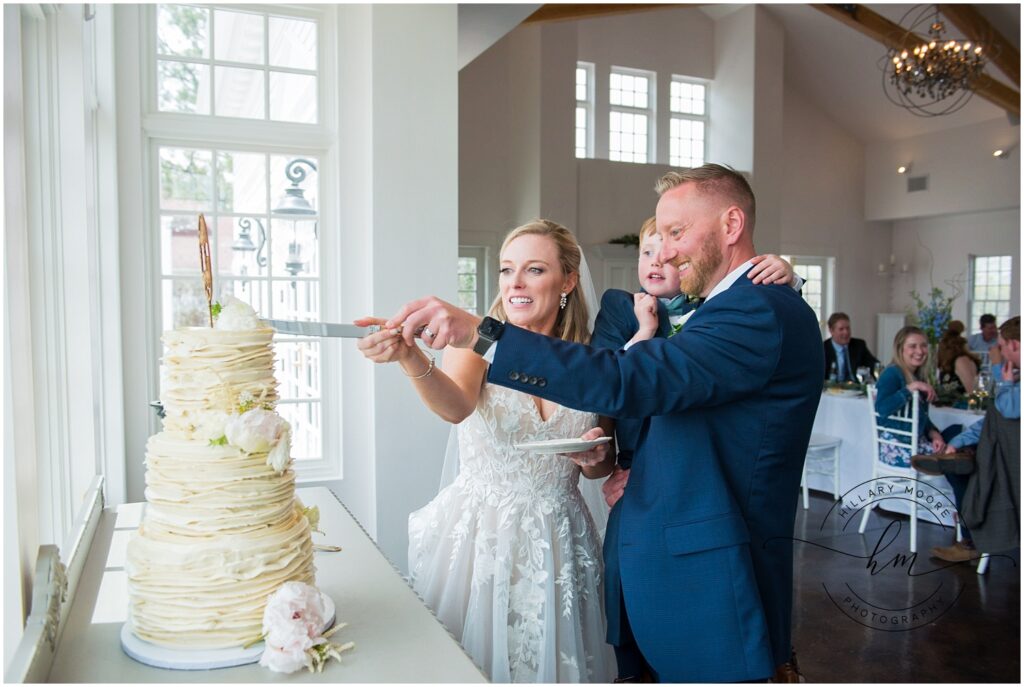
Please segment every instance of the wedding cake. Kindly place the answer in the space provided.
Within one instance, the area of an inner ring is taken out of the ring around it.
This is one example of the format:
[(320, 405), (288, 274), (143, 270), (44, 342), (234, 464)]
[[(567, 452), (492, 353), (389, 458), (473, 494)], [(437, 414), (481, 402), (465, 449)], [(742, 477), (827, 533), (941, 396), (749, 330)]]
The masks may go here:
[(290, 427), (273, 409), (277, 398), (271, 331), (248, 305), (231, 298), (221, 310), (213, 328), (184, 328), (164, 333), (166, 352), (162, 362), (162, 401), (165, 412), (163, 430), (149, 439), (146, 451), (146, 508), (142, 523), (128, 545), (126, 568), (129, 583), (131, 628), (139, 638), (158, 645), (182, 649), (212, 649), (242, 646), (260, 637), (266, 599), (287, 581), (315, 584), (310, 521), (295, 494), (295, 476), (290, 467)]

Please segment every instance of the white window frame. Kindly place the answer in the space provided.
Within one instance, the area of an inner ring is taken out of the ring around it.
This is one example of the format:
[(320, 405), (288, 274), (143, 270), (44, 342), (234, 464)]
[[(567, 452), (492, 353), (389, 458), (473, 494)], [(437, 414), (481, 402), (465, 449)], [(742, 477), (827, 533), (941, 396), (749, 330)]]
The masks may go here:
[[(704, 115), (676, 112), (671, 109), (671, 84), (670, 85), (668, 109), (669, 109), (669, 132), (667, 136), (671, 137), (671, 120), (685, 120), (702, 122), (704, 126), (704, 142), (702, 154), (703, 163), (708, 161), (708, 150), (710, 119), (709, 108), (710, 81), (694, 77), (672, 74), (671, 83), (684, 83), (694, 85), (699, 85), (705, 87), (704, 110)], [(671, 152), (669, 152), (668, 164), (676, 166), (671, 158)], [(669, 137), (669, 151), (671, 151), (671, 141)]]
[[(969, 254), (968, 259), (968, 281), (967, 304), (967, 315), (970, 320), (969, 325), (970, 334), (980, 333), (979, 319), (982, 314), (989, 313), (995, 315), (997, 326), (1012, 315), (1013, 261), (1013, 255), (981, 255)], [(1010, 258), (1010, 280), (1008, 284), (1010, 297), (1006, 299), (975, 299), (974, 294), (978, 258), (993, 258), (991, 257)], [(993, 308), (987, 308), (982, 312), (975, 312), (975, 304), (980, 301), (987, 303), (1006, 303), (1005, 313), (993, 312)]]
[[(319, 108), (316, 125), (185, 113), (159, 112), (157, 99), (156, 4), (140, 8), (140, 36), (142, 96), (143, 166), (146, 176), (143, 210), (147, 225), (142, 233), (146, 268), (147, 304), (152, 315), (146, 333), (148, 386), (152, 395), (159, 390), (159, 359), (162, 353), (159, 230), (159, 200), (158, 147), (203, 147), (315, 157), (318, 161), (319, 199), (319, 270), (321, 314), (325, 320), (340, 321), (340, 275), (324, 266), (340, 264), (340, 237), (332, 228), (338, 227), (338, 208), (331, 188), (336, 188), (337, 161), (332, 130), (324, 123), (336, 121), (335, 12), (329, 5), (308, 6), (202, 5), (235, 11), (245, 9), (317, 21), (318, 87)], [(341, 377), (340, 348), (325, 340), (321, 345), (321, 458), (294, 462), (298, 482), (333, 480), (342, 478)], [(160, 431), (155, 418), (150, 419), (150, 432)]]
[(822, 270), (822, 296), (821, 311), (819, 315), (819, 327), (823, 335), (827, 330), (827, 320), (831, 313), (835, 311), (835, 285), (836, 281), (835, 272), (835, 258), (830, 256), (781, 255), (781, 257), (792, 264), (796, 272), (799, 266), (810, 265), (820, 266)]
[(476, 260), (477, 267), (476, 280), (476, 298), (478, 306), (476, 315), (481, 316), (486, 315), (490, 305), (487, 296), (487, 290), (486, 286), (489, 281), (488, 249), (484, 246), (459, 245), (458, 258), (472, 258)]
[[(609, 80), (606, 90), (606, 96), (609, 110), (608, 125), (605, 133), (608, 137), (608, 157), (611, 161), (610, 138), (611, 129), (610, 127), (611, 113), (616, 112), (628, 114), (646, 114), (648, 122), (646, 159), (642, 162), (628, 161), (634, 164), (656, 164), (657, 98), (657, 73), (649, 70), (612, 65), (609, 72)], [(633, 107), (611, 104), (611, 76), (614, 74), (643, 77), (648, 79), (648, 108)]]
[[(578, 61), (576, 67), (585, 71), (587, 75), (587, 92), (585, 100), (576, 99), (576, 108), (583, 108), (586, 113), (586, 137), (584, 155), (575, 154), (576, 159), (587, 158), (593, 158), (595, 154), (595, 96), (596, 92), (595, 79), (595, 64), (590, 62)], [(576, 150), (575, 139), (575, 110), (573, 136), (574, 150)], [(574, 92), (576, 86), (574, 82)]]

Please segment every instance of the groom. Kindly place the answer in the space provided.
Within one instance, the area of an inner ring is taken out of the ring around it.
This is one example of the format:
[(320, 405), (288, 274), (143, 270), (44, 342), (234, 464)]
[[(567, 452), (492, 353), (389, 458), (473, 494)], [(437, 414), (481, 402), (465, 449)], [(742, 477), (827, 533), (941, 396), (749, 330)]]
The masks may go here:
[(792, 588), (792, 531), (802, 466), (819, 398), (823, 357), (818, 326), (812, 311), (788, 285), (756, 286), (743, 277), (752, 266), (755, 201), (746, 179), (729, 168), (711, 164), (696, 169), (666, 174), (658, 183), (657, 229), (663, 240), (660, 259), (679, 268), (682, 291), (707, 298), (675, 337), (639, 342), (625, 351), (599, 350), (546, 337), (488, 318), (480, 319), (433, 297), (408, 303), (388, 324), (401, 324), (408, 344), (423, 325), (436, 336), (424, 340), (434, 348), (471, 347), (491, 361), (486, 381), (608, 417), (648, 418), (634, 458), (628, 486), (609, 520), (605, 546), (609, 640), (618, 646), (632, 636), (641, 659), (657, 680), (668, 682), (763, 680), (789, 659)]

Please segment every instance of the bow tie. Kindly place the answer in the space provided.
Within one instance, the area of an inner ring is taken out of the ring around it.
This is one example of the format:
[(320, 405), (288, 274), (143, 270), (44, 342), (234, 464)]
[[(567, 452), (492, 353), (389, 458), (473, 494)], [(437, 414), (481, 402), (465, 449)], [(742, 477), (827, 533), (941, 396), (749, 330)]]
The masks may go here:
[(660, 299), (664, 303), (669, 317), (678, 317), (696, 309), (705, 302), (705, 298), (681, 294), (671, 299)]

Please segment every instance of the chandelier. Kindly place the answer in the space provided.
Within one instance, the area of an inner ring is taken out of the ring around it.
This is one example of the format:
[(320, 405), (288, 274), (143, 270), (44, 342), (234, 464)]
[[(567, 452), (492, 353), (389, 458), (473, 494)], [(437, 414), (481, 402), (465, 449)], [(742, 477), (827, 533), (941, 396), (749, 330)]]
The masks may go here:
[[(946, 36), (945, 26), (940, 17), (938, 5), (917, 6), (905, 14), (899, 25), (908, 27), (903, 39), (883, 57), (883, 88), (889, 100), (918, 116), (936, 116), (953, 113), (965, 106), (973, 94), (971, 87), (975, 79), (982, 74), (987, 58), (982, 45), (975, 41), (955, 39)], [(928, 22), (928, 38), (922, 40), (915, 31)]]

